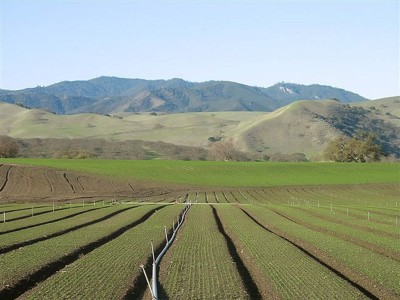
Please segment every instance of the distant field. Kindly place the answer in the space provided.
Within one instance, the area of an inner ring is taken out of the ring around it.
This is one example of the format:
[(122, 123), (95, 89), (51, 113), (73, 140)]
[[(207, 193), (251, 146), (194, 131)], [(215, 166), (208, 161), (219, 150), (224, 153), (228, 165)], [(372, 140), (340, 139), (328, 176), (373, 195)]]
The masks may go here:
[(146, 161), (116, 160), (72, 160), (50, 159), (1, 159), (0, 163), (11, 163), (53, 167), (74, 171), (80, 171), (116, 177), (124, 179), (147, 181), (157, 183), (165, 183), (196, 186), (241, 187), (299, 185), (361, 184), (372, 183), (400, 183), (400, 169), (398, 164), (387, 164), (383, 163), (375, 164), (327, 163), (287, 163), (253, 162), (240, 163), (234, 162), (183, 161), (166, 161), (162, 160)]

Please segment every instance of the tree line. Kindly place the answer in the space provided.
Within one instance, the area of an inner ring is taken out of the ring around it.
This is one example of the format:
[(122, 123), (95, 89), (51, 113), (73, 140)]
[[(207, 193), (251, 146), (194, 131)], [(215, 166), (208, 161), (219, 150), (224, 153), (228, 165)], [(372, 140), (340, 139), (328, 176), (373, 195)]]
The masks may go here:
[[(0, 158), (10, 158), (17, 157), (20, 152), (22, 157), (44, 157), (78, 159), (97, 158), (142, 159), (151, 159), (153, 155), (156, 158), (161, 155), (168, 159), (189, 160), (234, 161), (276, 161), (283, 162), (298, 161), (296, 162), (308, 161), (304, 153), (282, 154), (283, 153), (263, 154), (246, 153), (236, 149), (233, 139), (219, 139), (215, 141), (209, 140), (209, 144), (208, 149), (197, 147), (178, 146), (160, 142), (145, 142), (141, 141), (111, 142), (96, 140), (89, 141), (85, 140), (86, 144), (81, 144), (85, 141), (67, 141), (54, 139), (58, 142), (38, 139), (22, 140), (17, 140), (7, 136), (0, 136)], [(385, 154), (380, 143), (375, 134), (362, 131), (358, 131), (353, 137), (342, 135), (329, 142), (323, 153), (323, 159), (336, 162), (356, 162), (360, 163), (381, 161), (397, 161), (398, 158), (395, 153), (389, 154)], [(37, 156), (38, 153), (42, 155), (44, 147), (51, 152), (44, 156)], [(80, 145), (86, 147), (74, 148), (70, 147), (71, 143), (76, 143), (76, 146)], [(158, 154), (149, 153), (151, 148), (159, 150)], [(88, 150), (88, 145), (92, 146), (92, 151)], [(67, 146), (63, 148), (64, 141)], [(57, 151), (54, 147), (58, 147)]]

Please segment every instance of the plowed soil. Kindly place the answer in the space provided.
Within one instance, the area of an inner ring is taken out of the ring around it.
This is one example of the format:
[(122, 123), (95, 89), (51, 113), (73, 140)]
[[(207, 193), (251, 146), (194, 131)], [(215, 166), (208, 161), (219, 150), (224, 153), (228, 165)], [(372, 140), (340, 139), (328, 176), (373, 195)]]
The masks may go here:
[(0, 203), (12, 202), (43, 201), (70, 201), (82, 199), (88, 199), (92, 200), (112, 198), (116, 200), (121, 199), (132, 199), (140, 200), (145, 197), (146, 199), (151, 198), (158, 200), (165, 198), (173, 192), (164, 188), (151, 186), (141, 183), (130, 181), (121, 181), (111, 178), (103, 177), (90, 174), (84, 174), (42, 167), (38, 167), (6, 164), (0, 164)]

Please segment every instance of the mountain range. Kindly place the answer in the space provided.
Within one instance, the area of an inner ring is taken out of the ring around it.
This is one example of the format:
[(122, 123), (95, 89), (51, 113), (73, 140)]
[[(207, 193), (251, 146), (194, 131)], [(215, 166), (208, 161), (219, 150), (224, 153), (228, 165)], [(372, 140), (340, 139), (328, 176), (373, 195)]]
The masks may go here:
[(104, 115), (125, 112), (164, 112), (168, 113), (187, 112), (249, 111), (261, 111), (270, 112), (299, 100), (337, 99), (344, 103), (360, 102), (368, 100), (357, 94), (338, 88), (316, 84), (308, 85), (281, 82), (267, 88), (250, 86), (239, 83), (227, 81), (209, 81), (200, 83), (186, 81), (181, 79), (157, 80), (131, 79), (104, 76), (84, 81), (65, 81), (44, 87), (27, 88), (20, 90), (0, 90), (0, 101), (20, 105), (25, 107), (43, 109), (58, 114), (96, 113)]

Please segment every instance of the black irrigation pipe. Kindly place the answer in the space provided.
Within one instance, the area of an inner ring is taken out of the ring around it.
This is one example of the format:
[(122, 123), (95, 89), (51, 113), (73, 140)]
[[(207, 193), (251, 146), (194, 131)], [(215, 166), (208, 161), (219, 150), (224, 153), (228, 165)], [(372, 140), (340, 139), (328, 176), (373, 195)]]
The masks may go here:
[(265, 230), (282, 239), (286, 241), (298, 249), (317, 262), (325, 267), (357, 289), (367, 297), (371, 299), (378, 300), (380, 299), (371, 292), (359, 284), (352, 280), (341, 272), (323, 261), (307, 250), (294, 242), (283, 236), (278, 234), (275, 232), (266, 227), (259, 222), (252, 216), (246, 211), (244, 209), (240, 208), (246, 215), (258, 225)]
[(130, 207), (119, 210), (111, 213), (98, 219), (93, 220), (79, 225), (74, 226), (70, 228), (37, 238), (25, 241), (11, 245), (6, 247), (0, 248), (0, 255), (1, 255), (26, 246), (32, 245), (39, 242), (43, 241), (60, 236), (77, 230), (103, 221), (113, 217), (125, 211), (130, 210), (137, 207), (138, 206), (132, 206), (134, 207)]
[(153, 209), (137, 220), (96, 241), (90, 243), (66, 255), (55, 261), (49, 263), (43, 266), (35, 272), (23, 278), (15, 284), (0, 291), (0, 299), (7, 300), (15, 299), (31, 289), (41, 282), (47, 279), (68, 265), (79, 259), (81, 255), (85, 255), (115, 239), (127, 231), (144, 222), (150, 218), (155, 212), (165, 207), (164, 205)]
[(245, 265), (243, 261), (239, 255), (235, 246), (232, 240), (226, 232), (214, 206), (211, 206), (216, 223), (219, 231), (224, 237), (227, 244), (229, 253), (236, 265), (236, 267), (243, 283), (247, 292), (249, 293), (250, 299), (262, 299), (262, 296), (257, 286), (253, 280), (250, 272)]

